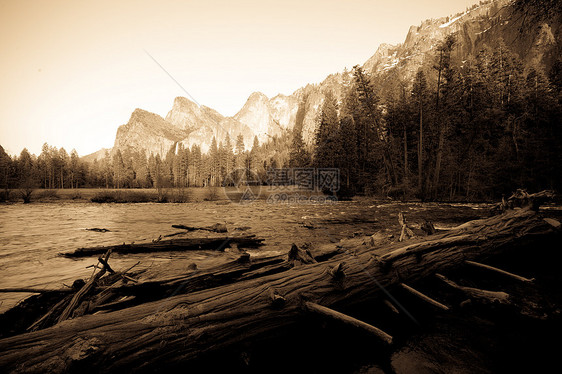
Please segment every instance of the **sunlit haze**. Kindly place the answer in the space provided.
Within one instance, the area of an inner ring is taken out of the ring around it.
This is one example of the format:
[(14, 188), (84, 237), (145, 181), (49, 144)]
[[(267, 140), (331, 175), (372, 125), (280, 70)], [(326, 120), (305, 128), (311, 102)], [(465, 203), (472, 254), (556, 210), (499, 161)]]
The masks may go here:
[(215, 109), (224, 115), (235, 115), (252, 92), (261, 91), (270, 97), (280, 93), (289, 94), (307, 83), (318, 83), (328, 75), (364, 62), (373, 55), (380, 43), (402, 43), (410, 25), (418, 25), (422, 20), (455, 14), (478, 1), (472, 0), (369, 1), (365, 0), (279, 1), (216, 1), (14, 1), (0, 1), (0, 44), (2, 53), (0, 83), (0, 144), (11, 154), (18, 154), (25, 147), (38, 155), (44, 142), (70, 150), (75, 148), (81, 156), (112, 145), (118, 126), (126, 123), (134, 108), (140, 108), (165, 116), (172, 106), (175, 96), (188, 96), (145, 52), (152, 56), (201, 104)]

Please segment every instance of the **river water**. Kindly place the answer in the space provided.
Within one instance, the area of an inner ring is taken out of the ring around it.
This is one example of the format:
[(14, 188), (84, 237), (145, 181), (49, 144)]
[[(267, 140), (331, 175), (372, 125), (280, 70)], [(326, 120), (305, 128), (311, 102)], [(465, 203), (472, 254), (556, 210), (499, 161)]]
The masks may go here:
[[(330, 217), (343, 217), (355, 211), (359, 204), (352, 202), (343, 202), (336, 204), (303, 205), (269, 204), (261, 200), (247, 205), (223, 202), (206, 202), (175, 204), (144, 203), (140, 204), (98, 204), (67, 201), (69, 202), (0, 205), (0, 288), (60, 288), (78, 278), (88, 278), (93, 270), (85, 267), (96, 262), (95, 258), (67, 259), (57, 254), (85, 247), (149, 241), (179, 231), (171, 227), (172, 223), (194, 226), (212, 225), (218, 222), (227, 224), (230, 234), (254, 234), (265, 239), (265, 246), (250, 251), (252, 256), (262, 256), (286, 253), (293, 242), (301, 245), (305, 242), (330, 242), (349, 234), (357, 227), (325, 227), (321, 230), (310, 230), (302, 226), (302, 221)], [(123, 269), (141, 260), (140, 269), (156, 265), (188, 264), (195, 262), (201, 270), (233, 259), (239, 256), (237, 252), (190, 251), (155, 254), (112, 255), (110, 262), (115, 269)], [(0, 313), (30, 294), (11, 293), (0, 293)], [(111, 231), (103, 233), (85, 230), (89, 228), (103, 228)], [(212, 235), (204, 231), (191, 234), (198, 237)]]

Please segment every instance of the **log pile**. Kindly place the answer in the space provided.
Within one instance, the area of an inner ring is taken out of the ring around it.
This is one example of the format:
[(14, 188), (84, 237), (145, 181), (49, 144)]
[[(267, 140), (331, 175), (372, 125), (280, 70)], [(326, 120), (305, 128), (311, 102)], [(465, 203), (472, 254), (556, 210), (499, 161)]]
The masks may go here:
[[(28, 327), (26, 331), (35, 331), (49, 327), (71, 318), (75, 318), (98, 311), (114, 310), (127, 305), (121, 300), (115, 300), (116, 295), (111, 289), (133, 282), (137, 283), (136, 279), (130, 276), (130, 272), (138, 263), (126, 270), (117, 272), (112, 269), (108, 262), (112, 251), (107, 251), (104, 256), (98, 258), (98, 263), (93, 266), (94, 270), (90, 279), (86, 282), (82, 282), (81, 286), (73, 287), (73, 291), (70, 295), (66, 295), (57, 303), (44, 315)], [(75, 285), (81, 283), (75, 282)]]
[(516, 208), (524, 208), (528, 207), (534, 211), (538, 211), (540, 206), (547, 202), (554, 200), (556, 197), (554, 191), (546, 190), (530, 194), (524, 189), (518, 189), (506, 200), (504, 195), (501, 202), (495, 205), (491, 209), (492, 213), (503, 213), (509, 210), (512, 210)]
[[(459, 266), (465, 266), (466, 261), (481, 261), (495, 254), (509, 252), (529, 245), (539, 239), (559, 239), (560, 229), (542, 218), (533, 209), (519, 209), (486, 219), (473, 221), (446, 232), (432, 235), (431, 239), (415, 238), (405, 243), (394, 243), (382, 248), (343, 248), (321, 259), (294, 247), (285, 258), (270, 259), (252, 268), (254, 261), (247, 256), (222, 271), (169, 280), (168, 284), (185, 285), (174, 296), (107, 313), (79, 317), (61, 322), (57, 326), (0, 340), (0, 366), (5, 371), (26, 372), (50, 371), (55, 372), (102, 369), (107, 372), (135, 370), (150, 371), (177, 367), (236, 345), (278, 332), (296, 323), (301, 315), (309, 313), (335, 319), (377, 336), (387, 344), (393, 341), (390, 334), (337, 310), (387, 297), (396, 287), (405, 290), (444, 310), (451, 309), (445, 302), (435, 300), (414, 289), (416, 281)], [(505, 295), (482, 293), (443, 279), (449, 287), (468, 294), (505, 301)], [(127, 285), (118, 289), (142, 289), (141, 285)]]

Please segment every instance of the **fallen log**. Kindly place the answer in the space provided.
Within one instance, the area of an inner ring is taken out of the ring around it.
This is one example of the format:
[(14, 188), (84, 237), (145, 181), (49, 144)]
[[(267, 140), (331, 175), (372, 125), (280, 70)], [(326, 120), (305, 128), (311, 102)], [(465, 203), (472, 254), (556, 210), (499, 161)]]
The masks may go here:
[(104, 246), (79, 248), (72, 252), (60, 253), (60, 255), (69, 258), (93, 256), (105, 253), (110, 249), (112, 253), (127, 254), (173, 251), (204, 250), (216, 250), (221, 251), (228, 247), (232, 244), (236, 244), (238, 248), (252, 248), (261, 246), (264, 239), (257, 238), (253, 235), (247, 235), (245, 236), (231, 236), (211, 238), (186, 238), (166, 240), (160, 240), (150, 243), (136, 243), (108, 246)]
[(384, 342), (388, 344), (392, 344), (393, 339), (390, 335), (376, 327), (339, 312), (333, 310), (323, 306), (314, 303), (308, 302), (303, 303), (307, 309), (313, 312), (317, 313), (321, 315), (350, 325), (360, 329), (374, 335), (380, 339)]
[(173, 228), (182, 229), (188, 231), (192, 231), (201, 230), (215, 232), (220, 233), (224, 233), (228, 232), (226, 224), (216, 223), (216, 224), (209, 226), (198, 227), (182, 225), (180, 224), (172, 225)]
[(98, 259), (103, 265), (102, 269), (91, 278), (73, 297), (70, 302), (61, 314), (57, 320), (59, 323), (69, 318), (71, 314), (90, 290), (94, 287), (97, 281), (108, 271), (112, 273), (114, 272), (107, 263), (108, 259), (111, 254), (111, 250), (108, 250), (106, 254)]
[(549, 190), (539, 191), (541, 192), (529, 194), (526, 190), (522, 189), (517, 189), (508, 199), (506, 205), (507, 209), (513, 209), (517, 207), (531, 207), (532, 210), (538, 211), (539, 207), (546, 202), (553, 200), (556, 196), (554, 192)]
[(436, 277), (443, 281), (447, 285), (462, 292), (471, 298), (483, 300), (492, 303), (509, 304), (510, 295), (504, 292), (500, 291), (494, 291), (484, 290), (476, 288), (471, 287), (461, 286), (442, 275), (437, 273)]
[[(492, 255), (526, 247), (538, 238), (551, 239), (550, 235), (559, 235), (560, 231), (552, 227), (531, 210), (523, 209), (475, 222), (436, 236), (425, 245), (421, 239), (415, 239), (417, 246), (397, 243), (385, 248), (391, 260), (384, 261), (370, 260), (373, 253), (369, 251), (356, 255), (340, 254), (325, 262), (299, 266), (285, 272), (270, 274), (240, 282), (203, 290), (100, 315), (91, 315), (66, 321), (55, 327), (0, 340), (0, 367), (6, 372), (103, 370), (109, 372), (164, 370), (187, 365), (197, 359), (230, 347), (243, 341), (247, 342), (280, 331), (297, 322), (309, 302), (338, 311), (383, 297), (385, 292), (405, 282), (413, 284), (418, 280), (444, 270), (461, 265), (466, 260), (484, 259)], [(328, 271), (345, 260), (345, 276), (336, 282)]]
[(425, 302), (438, 308), (442, 310), (447, 311), (449, 310), (449, 307), (437, 301), (417, 290), (413, 288), (412, 287), (402, 283), (400, 286), (407, 291), (413, 295), (419, 298)]
[(488, 270), (517, 280), (523, 282), (529, 283), (533, 283), (534, 279), (530, 279), (525, 277), (520, 276), (498, 268), (472, 261), (465, 261), (466, 264), (479, 268)]
[(95, 227), (97, 228), (87, 228), (84, 230), (88, 231), (99, 232), (101, 233), (110, 232), (111, 230), (103, 228), (99, 228)]

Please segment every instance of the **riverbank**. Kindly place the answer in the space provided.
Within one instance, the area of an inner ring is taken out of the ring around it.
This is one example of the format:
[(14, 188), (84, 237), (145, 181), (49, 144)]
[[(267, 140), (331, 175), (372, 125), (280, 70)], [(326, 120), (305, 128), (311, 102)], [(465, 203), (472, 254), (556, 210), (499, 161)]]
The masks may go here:
[[(202, 188), (194, 187), (192, 188), (175, 188), (157, 189), (153, 188), (145, 189), (114, 189), (92, 188), (64, 189), (37, 189), (32, 192), (31, 196), (30, 203), (49, 203), (72, 202), (107, 202), (130, 203), (159, 202), (193, 202), (225, 199), (224, 193), (222, 197), (219, 188)], [(20, 190), (10, 190), (7, 203), (19, 203), (23, 202)]]
[[(102, 203), (191, 203), (209, 201), (226, 201), (238, 203), (245, 203), (255, 200), (267, 200), (275, 203), (279, 202), (300, 203), (312, 202), (313, 203), (329, 201), (333, 198), (314, 191), (302, 190), (295, 187), (288, 186), (281, 189), (276, 187), (255, 186), (225, 187), (192, 187), (174, 188), (116, 189), (94, 188), (60, 189), (35, 189), (31, 194), (30, 203), (90, 202)], [(8, 199), (2, 203), (12, 204), (23, 203), (22, 190), (14, 189), (8, 192)], [(5, 191), (1, 191), (5, 197)]]

